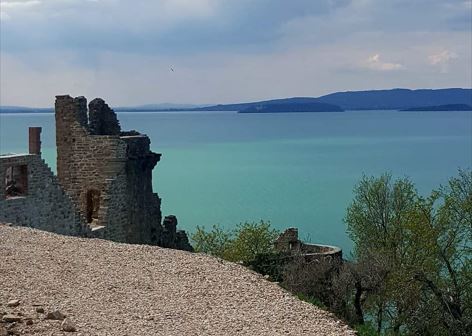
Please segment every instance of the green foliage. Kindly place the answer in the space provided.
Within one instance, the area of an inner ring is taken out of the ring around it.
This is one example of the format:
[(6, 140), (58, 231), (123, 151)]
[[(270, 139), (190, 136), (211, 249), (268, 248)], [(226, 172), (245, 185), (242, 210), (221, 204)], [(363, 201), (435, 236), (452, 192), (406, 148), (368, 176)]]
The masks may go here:
[(191, 235), (196, 252), (204, 252), (234, 262), (242, 262), (247, 265), (251, 264), (259, 254), (273, 254), (273, 243), (279, 233), (277, 230), (271, 228), (270, 222), (261, 221), (257, 222), (250, 222), (240, 223), (233, 231), (224, 231), (219, 225), (214, 225), (210, 231), (206, 231), (204, 227), (197, 227), (196, 232)]
[(409, 178), (393, 179), (389, 173), (376, 178), (364, 176), (354, 190), (355, 197), (347, 210), (345, 220), (348, 232), (354, 243), (353, 261), (336, 267), (327, 263), (291, 262), (273, 250), (273, 242), (279, 232), (270, 228), (270, 223), (264, 221), (240, 223), (234, 231), (225, 231), (218, 226), (213, 226), (210, 232), (199, 226), (192, 237), (196, 251), (208, 253), (232, 261), (240, 261), (263, 274), (268, 274), (294, 293), (305, 293), (298, 295), (300, 299), (331, 310), (355, 326), (360, 335), (444, 335), (463, 336), (472, 334), (472, 171), (460, 171), (457, 177), (451, 178), (448, 184), (432, 191), (428, 197), (420, 196)]
[(372, 325), (371, 323), (364, 323), (366, 324), (356, 325), (354, 329), (358, 334), (358, 336), (379, 336), (379, 334), (376, 330)]
[(261, 220), (260, 222), (250, 222), (240, 223), (235, 230), (234, 235), (235, 238), (231, 241), (229, 248), (229, 253), (227, 256), (228, 260), (235, 261), (241, 261), (246, 264), (248, 264), (254, 260), (256, 256), (260, 254), (273, 252), (273, 244), (279, 233), (277, 230), (271, 228), (270, 222), (265, 222)]
[(197, 226), (196, 232), (191, 235), (195, 252), (201, 252), (209, 254), (223, 258), (227, 250), (232, 239), (230, 233), (223, 230), (219, 225), (213, 225), (211, 231), (206, 231), (204, 227)]
[(391, 175), (385, 174), (378, 178), (364, 177), (355, 189), (355, 197), (348, 209), (345, 220), (348, 226), (348, 231), (355, 244), (354, 255), (357, 266), (351, 269), (354, 286), (350, 292), (358, 298), (356, 309), (358, 320), (363, 321), (363, 314), (370, 316), (375, 323), (377, 331), (397, 335), (401, 333), (432, 335), (465, 335), (472, 331), (472, 292), (471, 248), (472, 244), (472, 171), (459, 171), (459, 176), (451, 179), (448, 185), (432, 192), (428, 198), (419, 197), (412, 182), (407, 179), (392, 180)]
[(263, 253), (257, 254), (253, 260), (248, 263), (248, 266), (253, 270), (261, 274), (265, 275), (269, 275), (271, 281), (279, 282), (283, 281), (283, 274), (285, 267), (286, 260), (283, 254), (276, 252), (271, 252), (267, 253)]
[(328, 308), (322, 301), (315, 297), (301, 293), (296, 293), (297, 297), (301, 300), (312, 304), (322, 309), (327, 310)]
[[(405, 178), (392, 182), (392, 178), (390, 174), (385, 174), (378, 178), (364, 176), (355, 189), (355, 199), (349, 207), (347, 211), (347, 215), (345, 219), (348, 225), (348, 232), (355, 245), (355, 255), (362, 256), (380, 252), (391, 253), (395, 253), (397, 244), (402, 241), (403, 230), (401, 224), (405, 222), (411, 210), (415, 208), (416, 202), (418, 198), (416, 191), (412, 182)], [(389, 262), (395, 262), (395, 256), (390, 254), (391, 260)]]

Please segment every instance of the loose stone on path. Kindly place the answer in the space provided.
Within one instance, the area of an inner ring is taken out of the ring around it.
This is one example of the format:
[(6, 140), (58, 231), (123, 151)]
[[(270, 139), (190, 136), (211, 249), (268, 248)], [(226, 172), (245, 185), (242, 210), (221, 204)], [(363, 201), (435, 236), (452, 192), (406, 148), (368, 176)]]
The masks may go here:
[[(40, 336), (63, 335), (76, 329), (77, 334), (99, 336), (130, 335), (149, 336), (212, 335), (225, 336), (287, 336), (354, 336), (354, 331), (329, 313), (298, 299), (274, 283), (240, 265), (228, 262), (206, 255), (143, 245), (122, 244), (104, 240), (68, 237), (27, 228), (8, 227), (0, 224), (0, 257), (2, 268), (0, 275), (0, 309), (6, 314), (0, 315), (0, 327), (19, 334)], [(22, 302), (16, 307), (8, 307), (7, 303), (14, 299)], [(31, 317), (32, 324), (25, 323)]]

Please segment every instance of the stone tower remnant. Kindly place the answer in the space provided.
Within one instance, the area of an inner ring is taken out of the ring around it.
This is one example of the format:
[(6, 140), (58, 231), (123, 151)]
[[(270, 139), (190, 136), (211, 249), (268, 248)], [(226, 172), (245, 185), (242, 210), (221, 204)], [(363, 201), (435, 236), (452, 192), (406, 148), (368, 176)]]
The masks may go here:
[(136, 131), (122, 132), (116, 113), (99, 97), (91, 101), (87, 107), (86, 97), (56, 96), (55, 108), (57, 159), (57, 175), (56, 177), (41, 157), (40, 127), (29, 128), (29, 154), (0, 155), (0, 188), (5, 191), (0, 194), (0, 222), (10, 222), (17, 225), (28, 226), (59, 233), (87, 237), (97, 237), (120, 242), (155, 245), (186, 250), (193, 250), (184, 231), (177, 230), (177, 217), (168, 215), (162, 224), (161, 200), (152, 188), (152, 172), (162, 155), (151, 151), (149, 137)]
[(188, 240), (182, 239), (182, 233), (177, 235), (175, 226), (173, 234), (165, 233), (162, 225), (161, 200), (152, 187), (152, 171), (162, 156), (150, 150), (150, 140), (148, 136), (135, 131), (123, 132), (115, 113), (102, 99), (96, 98), (89, 103), (88, 108), (86, 98), (82, 97), (73, 98), (68, 95), (56, 97), (55, 105), (57, 157), (57, 170), (60, 183), (76, 204), (90, 226), (95, 230), (102, 231), (101, 235), (104, 238), (122, 242), (148, 244), (189, 249)]

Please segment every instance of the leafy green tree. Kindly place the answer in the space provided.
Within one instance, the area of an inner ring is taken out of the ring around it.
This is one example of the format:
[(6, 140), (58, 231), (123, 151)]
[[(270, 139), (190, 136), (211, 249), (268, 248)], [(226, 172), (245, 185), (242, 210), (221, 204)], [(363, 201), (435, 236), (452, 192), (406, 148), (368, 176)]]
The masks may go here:
[(195, 232), (191, 236), (195, 252), (200, 252), (212, 255), (219, 257), (224, 258), (225, 254), (228, 249), (232, 239), (231, 233), (224, 230), (218, 225), (213, 225), (211, 231), (206, 231), (204, 227), (197, 226)]
[(206, 231), (204, 227), (197, 226), (196, 232), (190, 236), (194, 244), (195, 251), (210, 254), (234, 262), (242, 262), (247, 265), (254, 261), (257, 255), (268, 254), (273, 253), (273, 244), (279, 232), (271, 227), (270, 222), (266, 222), (262, 220), (258, 222), (246, 222), (238, 224), (235, 230), (226, 231), (217, 225), (213, 225), (211, 231)]
[(442, 187), (437, 191), (433, 191), (429, 198), (419, 203), (415, 218), (410, 221), (411, 231), (414, 235), (414, 243), (420, 245), (427, 255), (425, 258), (430, 261), (408, 265), (412, 269), (410, 273), (422, 289), (421, 301), (417, 309), (413, 311), (407, 324), (412, 329), (422, 333), (453, 335), (468, 335), (472, 334), (472, 219), (472, 171), (465, 171), (461, 170), (458, 177), (451, 178), (447, 186)]
[(274, 249), (274, 242), (280, 233), (271, 227), (270, 222), (261, 221), (257, 222), (248, 222), (240, 223), (234, 231), (234, 238), (231, 242), (229, 248), (229, 253), (227, 256), (228, 260), (235, 261), (240, 261), (245, 264), (249, 264), (255, 259), (257, 255), (271, 253)]
[[(375, 294), (364, 300), (364, 306), (374, 318), (379, 332), (385, 328), (384, 322), (387, 320), (397, 324), (404, 314), (404, 304), (401, 293), (396, 292), (395, 282), (400, 278), (395, 272), (400, 270), (405, 232), (403, 225), (411, 212), (415, 209), (418, 198), (415, 188), (412, 182), (406, 178), (393, 181), (391, 175), (385, 174), (377, 178), (364, 176), (355, 189), (355, 197), (348, 209), (345, 220), (348, 225), (348, 232), (354, 243), (354, 256), (359, 265), (375, 265), (375, 267), (366, 267), (356, 270), (356, 296), (360, 298), (367, 293)], [(359, 302), (355, 302), (359, 323), (364, 320), (364, 312)], [(376, 279), (377, 283), (372, 283), (372, 279)]]
[(472, 226), (472, 171), (459, 171), (459, 176), (451, 179), (448, 185), (432, 192), (429, 197), (423, 198), (418, 195), (412, 183), (407, 179), (399, 179), (393, 182), (390, 175), (384, 174), (380, 178), (364, 177), (355, 189), (355, 197), (347, 212), (346, 219), (349, 233), (354, 242), (354, 255), (356, 266), (350, 269), (352, 282), (350, 292), (354, 299), (347, 297), (347, 301), (351, 300), (356, 308), (357, 322), (363, 323), (365, 313), (374, 320), (377, 327), (377, 332), (389, 332), (397, 335), (403, 333), (429, 335), (467, 335), (472, 333), (471, 314), (471, 287), (472, 270), (471, 266)]

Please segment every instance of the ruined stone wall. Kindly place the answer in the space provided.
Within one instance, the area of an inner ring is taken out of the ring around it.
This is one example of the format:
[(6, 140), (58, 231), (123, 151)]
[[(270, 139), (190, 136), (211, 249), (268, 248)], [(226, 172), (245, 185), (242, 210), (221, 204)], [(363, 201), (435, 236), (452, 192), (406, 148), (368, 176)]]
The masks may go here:
[(74, 98), (66, 95), (56, 97), (55, 109), (56, 127), (57, 163), (58, 176), (56, 177), (41, 158), (40, 127), (30, 127), (29, 134), (30, 154), (4, 156), (0, 156), (0, 222), (8, 222), (63, 234), (108, 239), (121, 242), (157, 245), (179, 249), (192, 250), (185, 232), (176, 230), (177, 220), (174, 216), (168, 216), (165, 226), (162, 227), (161, 200), (152, 187), (152, 171), (162, 155), (150, 151), (150, 141), (147, 136), (135, 131), (122, 132), (116, 114), (103, 100), (98, 98), (91, 101), (87, 110), (87, 100), (83, 97)]
[(317, 244), (305, 243), (298, 239), (298, 228), (288, 228), (275, 240), (274, 245), (275, 250), (279, 252), (286, 253), (297, 256), (303, 256), (307, 260), (312, 260), (327, 257), (341, 261), (342, 261), (342, 249), (335, 246)]
[(298, 238), (298, 229), (296, 228), (288, 228), (282, 233), (280, 235), (276, 240), (274, 243), (274, 246), (277, 251), (284, 252), (297, 252), (300, 250), (301, 246), (301, 242)]
[(128, 242), (135, 243), (141, 243), (162, 245), (160, 244), (162, 228), (160, 224), (162, 216), (160, 208), (161, 201), (157, 194), (152, 191), (152, 170), (160, 159), (160, 155), (150, 151), (150, 141), (148, 137), (140, 134), (138, 135), (120, 137), (127, 145), (127, 161), (126, 165), (127, 179), (127, 184), (126, 195), (128, 195), (129, 208), (128, 212), (130, 222), (135, 223), (135, 229), (130, 231), (127, 236)]
[[(128, 229), (126, 225), (128, 221), (127, 214), (127, 206), (125, 194), (126, 184), (126, 144), (116, 135), (93, 135), (90, 131), (88, 121), (87, 100), (83, 97), (73, 98), (69, 96), (58, 96), (56, 100), (56, 128), (57, 168), (59, 181), (78, 207), (79, 211), (86, 217), (88, 223), (93, 227), (104, 226), (104, 238), (125, 242)], [(91, 219), (90, 214), (90, 198), (94, 199), (99, 205)], [(95, 122), (95, 128), (103, 130), (105, 126), (101, 125), (98, 116)], [(115, 124), (115, 128), (120, 126)]]
[[(150, 141), (148, 137), (135, 131), (122, 132), (116, 115), (102, 99), (94, 99), (87, 108), (85, 97), (56, 96), (56, 138), (58, 154), (57, 161), (58, 176), (61, 183), (77, 204), (92, 227), (104, 227), (104, 238), (122, 242), (177, 246), (175, 242), (167, 241), (161, 224), (162, 216), (160, 206), (161, 200), (152, 188), (152, 170), (160, 159), (160, 154), (153, 153), (150, 149)], [(91, 203), (99, 203), (99, 208), (90, 210)], [(176, 233), (172, 239), (177, 240)]]
[[(31, 227), (61, 234), (77, 236), (93, 236), (93, 233), (85, 223), (85, 220), (75, 208), (74, 204), (61, 187), (56, 177), (39, 155), (21, 154), (23, 155), (16, 155), (0, 156), (0, 222), (13, 223), (17, 225)], [(7, 196), (6, 189), (6, 172), (12, 167), (24, 167), (27, 175), (25, 181), (27, 188), (21, 196)]]
[(98, 135), (115, 135), (119, 136), (121, 131), (120, 125), (115, 113), (113, 111), (105, 102), (102, 98), (96, 98), (90, 102), (89, 107), (89, 112), (88, 116), (89, 122), (89, 129), (91, 134)]

